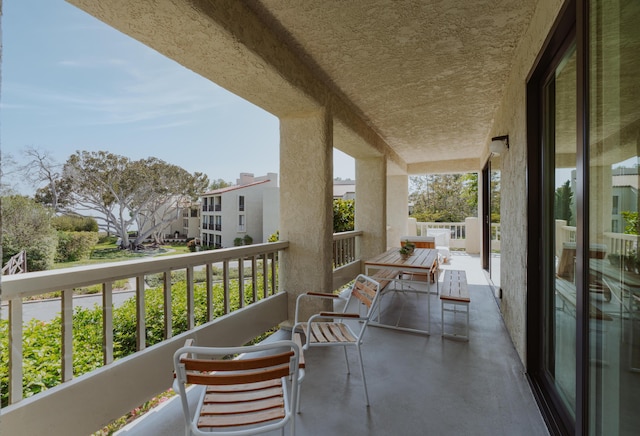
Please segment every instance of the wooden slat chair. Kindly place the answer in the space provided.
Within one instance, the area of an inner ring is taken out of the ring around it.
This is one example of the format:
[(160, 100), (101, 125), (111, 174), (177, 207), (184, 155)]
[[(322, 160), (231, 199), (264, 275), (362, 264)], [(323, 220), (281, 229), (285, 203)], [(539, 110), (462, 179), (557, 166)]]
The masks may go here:
[[(187, 345), (177, 350), (174, 355), (175, 378), (173, 388), (180, 395), (185, 419), (185, 435), (253, 435), (280, 428), (284, 435), (284, 425), (290, 423), (290, 435), (296, 434), (294, 426), (299, 378), (299, 364), (300, 348), (295, 342), (286, 340), (252, 346), (234, 347), (202, 347), (194, 346), (188, 341)], [(196, 410), (190, 410), (186, 389), (187, 384), (204, 385)], [(220, 357), (241, 354), (241, 358), (230, 360), (220, 360)]]
[[(306, 337), (303, 345), (303, 350), (307, 350), (311, 347), (325, 347), (338, 346), (343, 347), (347, 366), (347, 373), (350, 373), (347, 351), (347, 347), (356, 347), (362, 375), (366, 405), (369, 406), (369, 401), (361, 349), (364, 333), (376, 307), (380, 288), (380, 284), (370, 277), (360, 274), (355, 280), (350, 290), (343, 312), (322, 312), (312, 315), (306, 323), (299, 320), (300, 308), (305, 298), (319, 298), (340, 299), (338, 295), (325, 293), (309, 292), (298, 296), (296, 304), (295, 321), (292, 334), (302, 331)], [(350, 312), (352, 302), (358, 303), (358, 313)], [(344, 321), (356, 321), (348, 323)], [(355, 324), (359, 328), (353, 328)]]

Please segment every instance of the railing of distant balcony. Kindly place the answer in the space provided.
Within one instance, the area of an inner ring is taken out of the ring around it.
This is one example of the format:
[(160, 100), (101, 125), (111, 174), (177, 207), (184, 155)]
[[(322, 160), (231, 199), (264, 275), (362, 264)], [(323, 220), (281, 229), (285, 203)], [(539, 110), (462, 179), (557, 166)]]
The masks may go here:
[(466, 229), (466, 224), (463, 222), (448, 223), (442, 222), (417, 222), (417, 236), (425, 236), (429, 234), (429, 230), (444, 230), (448, 231), (449, 238), (449, 247), (456, 249), (465, 249)]
[[(638, 248), (640, 240), (640, 236), (634, 235), (610, 232), (604, 232), (603, 234), (604, 238), (601, 243), (605, 245), (607, 254), (608, 253), (618, 254), (622, 256), (631, 256), (638, 252)], [(559, 257), (562, 249), (562, 244), (567, 243), (576, 243), (576, 227), (565, 225), (563, 221), (559, 221), (556, 238), (558, 242), (557, 252)]]
[[(448, 236), (447, 241), (449, 248), (456, 249), (465, 249), (468, 229), (465, 222), (416, 222), (416, 230), (418, 236), (435, 235), (439, 232), (446, 231)], [(501, 223), (491, 223), (491, 244), (492, 250), (499, 250), (501, 241)]]
[[(135, 278), (136, 286), (135, 297), (137, 301), (136, 320), (137, 350), (144, 350), (146, 346), (145, 303), (145, 275), (164, 273), (164, 339), (172, 337), (171, 278), (171, 271), (186, 270), (187, 298), (187, 320), (189, 330), (194, 329), (194, 269), (203, 268), (207, 271), (206, 287), (207, 321), (213, 320), (213, 264), (222, 264), (224, 293), (223, 310), (226, 315), (230, 310), (230, 268), (235, 263), (238, 267), (239, 306), (245, 307), (245, 284), (251, 283), (253, 304), (257, 301), (258, 280), (258, 263), (262, 265), (262, 281), (264, 297), (277, 293), (277, 253), (289, 245), (285, 242), (277, 242), (188, 254), (46, 271), (4, 277), (2, 285), (2, 300), (9, 302), (9, 404), (19, 402), (23, 397), (23, 357), (22, 353), (23, 333), (23, 299), (61, 290), (61, 340), (62, 344), (61, 371), (62, 382), (69, 382), (73, 377), (73, 334), (71, 329), (73, 314), (73, 289), (97, 284), (102, 285), (103, 359), (105, 366), (112, 363), (114, 354), (112, 309), (113, 303), (113, 281)], [(251, 267), (251, 277), (245, 279), (244, 270), (248, 262)]]

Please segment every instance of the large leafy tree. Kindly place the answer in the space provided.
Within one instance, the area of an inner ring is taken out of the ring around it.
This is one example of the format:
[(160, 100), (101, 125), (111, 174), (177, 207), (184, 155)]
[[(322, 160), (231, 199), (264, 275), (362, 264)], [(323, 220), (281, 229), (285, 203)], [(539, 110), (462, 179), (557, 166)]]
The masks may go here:
[(422, 222), (461, 222), (467, 217), (477, 215), (477, 176), (473, 177), (461, 174), (447, 174), (443, 175), (434, 175), (414, 176), (410, 177), (410, 199), (414, 204), (412, 216)]
[(215, 180), (211, 181), (210, 186), (209, 184), (208, 190), (212, 191), (223, 188), (227, 187), (232, 186), (232, 183), (226, 181), (220, 178)]
[[(69, 157), (64, 166), (62, 178), (71, 187), (70, 204), (78, 211), (93, 217), (97, 220), (101, 228), (120, 237), (123, 247), (137, 246), (148, 237), (161, 232), (172, 221), (179, 217), (184, 203), (196, 198), (208, 185), (208, 178), (200, 173), (190, 174), (186, 170), (153, 157), (134, 161), (128, 158), (103, 151), (94, 152), (80, 151)], [(132, 241), (129, 237), (129, 230), (135, 222), (138, 226), (139, 232)]]
[(355, 230), (354, 229), (355, 200), (333, 199), (333, 233), (351, 231)]
[(35, 196), (36, 201), (52, 208), (57, 212), (64, 210), (68, 205), (69, 193), (70, 187), (67, 181), (61, 178), (62, 165), (57, 162), (47, 151), (32, 147), (28, 147), (23, 151), (27, 159), (27, 163), (21, 166), (20, 170), (25, 179), (31, 183), (34, 187), (38, 187)]

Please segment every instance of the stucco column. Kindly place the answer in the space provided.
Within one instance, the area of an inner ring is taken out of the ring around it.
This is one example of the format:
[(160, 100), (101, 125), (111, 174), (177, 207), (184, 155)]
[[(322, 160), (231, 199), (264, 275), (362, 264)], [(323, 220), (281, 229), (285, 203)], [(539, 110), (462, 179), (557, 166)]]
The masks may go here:
[(289, 248), (282, 253), (279, 274), (279, 289), (289, 292), (289, 321), (293, 322), (296, 298), (300, 294), (308, 291), (323, 292), (332, 292), (332, 236), (333, 232), (332, 207), (333, 152), (332, 123), (329, 113), (325, 110), (280, 119), (280, 170), (281, 174), (280, 199), (280, 239), (290, 242)]
[(356, 159), (355, 163), (356, 177), (355, 224), (355, 229), (363, 232), (356, 255), (364, 260), (368, 259), (386, 250), (386, 181), (386, 163), (383, 157), (376, 158)]
[(387, 177), (387, 197), (386, 201), (387, 207), (387, 247), (400, 247), (401, 239), (402, 236), (410, 235), (408, 227), (408, 194), (408, 175), (394, 175)]

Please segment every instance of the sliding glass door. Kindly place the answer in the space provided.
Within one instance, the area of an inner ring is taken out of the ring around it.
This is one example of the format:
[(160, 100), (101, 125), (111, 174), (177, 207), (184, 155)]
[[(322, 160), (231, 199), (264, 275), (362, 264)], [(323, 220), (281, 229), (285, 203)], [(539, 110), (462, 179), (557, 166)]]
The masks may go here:
[(544, 370), (549, 382), (555, 389), (569, 415), (575, 420), (576, 400), (576, 306), (577, 300), (575, 274), (576, 244), (575, 208), (576, 150), (576, 46), (572, 44), (561, 56), (545, 82), (542, 90), (543, 120), (542, 186), (544, 202), (542, 206), (542, 272), (542, 298), (544, 310), (543, 341)]
[(528, 368), (534, 390), (554, 434), (635, 435), (640, 427), (640, 53), (640, 2), (636, 0), (586, 0), (567, 4), (528, 84), (528, 171), (529, 175), (528, 286)]
[(588, 261), (588, 290), (590, 309), (593, 313), (589, 331), (589, 428), (592, 435), (630, 435), (640, 433), (640, 255), (638, 244), (640, 237), (639, 203), (640, 165), (640, 2), (636, 0), (601, 0), (590, 2), (589, 17), (591, 36), (589, 43), (589, 68), (590, 84), (588, 164), (588, 236), (591, 252), (604, 255), (591, 255)]

